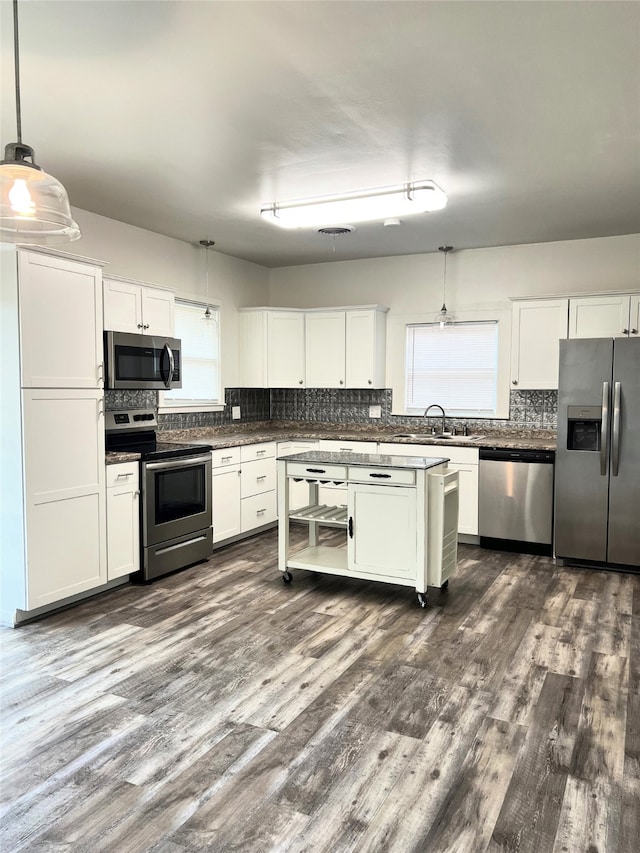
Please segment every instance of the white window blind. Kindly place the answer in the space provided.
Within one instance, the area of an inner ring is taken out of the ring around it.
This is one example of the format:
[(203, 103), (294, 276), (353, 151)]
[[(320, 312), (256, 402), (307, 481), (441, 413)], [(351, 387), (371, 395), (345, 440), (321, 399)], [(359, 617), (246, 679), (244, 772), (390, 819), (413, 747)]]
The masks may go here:
[(435, 324), (407, 325), (406, 370), (406, 410), (411, 413), (423, 413), (425, 408), (432, 403), (440, 404), (448, 415), (459, 416), (491, 417), (496, 414), (497, 395), (498, 341), (498, 321), (457, 323), (443, 328)]
[(210, 306), (212, 320), (204, 320), (205, 306), (177, 300), (175, 307), (175, 336), (181, 340), (181, 362), (182, 388), (164, 392), (164, 404), (168, 406), (175, 405), (189, 406), (210, 405), (218, 403), (220, 399), (219, 338), (219, 309)]

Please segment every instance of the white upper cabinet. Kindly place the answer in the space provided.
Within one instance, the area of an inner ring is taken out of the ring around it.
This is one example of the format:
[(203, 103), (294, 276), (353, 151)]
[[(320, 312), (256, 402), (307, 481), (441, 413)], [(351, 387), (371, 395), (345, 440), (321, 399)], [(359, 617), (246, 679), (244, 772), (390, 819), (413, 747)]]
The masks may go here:
[(173, 338), (175, 326), (175, 298), (172, 292), (164, 289), (151, 287), (118, 279), (105, 278), (104, 287), (104, 326), (106, 330), (154, 335)]
[(515, 389), (554, 389), (558, 388), (559, 364), (559, 340), (567, 338), (569, 300), (565, 298), (521, 300), (515, 302), (513, 308), (511, 385)]
[(103, 388), (102, 294), (102, 271), (100, 267), (60, 257), (46, 255), (21, 249), (18, 254), (21, 360), (21, 386), (31, 388)]
[(337, 308), (301, 310), (260, 308), (239, 310), (240, 365), (241, 385), (245, 387), (296, 388), (384, 388), (385, 365), (386, 308), (379, 306), (365, 306), (361, 308)]
[(346, 379), (345, 349), (346, 341), (345, 311), (326, 311), (324, 312), (308, 312), (305, 319), (306, 339), (306, 386), (312, 388), (345, 388)]
[(305, 387), (305, 316), (303, 311), (269, 311), (267, 315), (267, 373), (268, 387), (279, 388)]
[(638, 294), (615, 294), (598, 296), (570, 298), (569, 307), (569, 338), (624, 337), (638, 334), (638, 310), (639, 298)]
[(386, 326), (386, 308), (377, 307), (351, 310), (346, 310), (346, 387), (351, 388), (385, 388)]

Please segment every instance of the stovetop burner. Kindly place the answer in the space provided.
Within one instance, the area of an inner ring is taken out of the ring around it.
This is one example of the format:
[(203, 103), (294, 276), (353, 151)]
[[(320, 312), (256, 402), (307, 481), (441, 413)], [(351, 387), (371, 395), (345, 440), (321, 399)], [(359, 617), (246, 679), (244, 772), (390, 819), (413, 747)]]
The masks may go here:
[(107, 451), (140, 453), (142, 459), (146, 461), (193, 456), (209, 451), (213, 448), (208, 444), (192, 444), (159, 440), (154, 427), (158, 427), (154, 410), (119, 410), (106, 412), (105, 446)]

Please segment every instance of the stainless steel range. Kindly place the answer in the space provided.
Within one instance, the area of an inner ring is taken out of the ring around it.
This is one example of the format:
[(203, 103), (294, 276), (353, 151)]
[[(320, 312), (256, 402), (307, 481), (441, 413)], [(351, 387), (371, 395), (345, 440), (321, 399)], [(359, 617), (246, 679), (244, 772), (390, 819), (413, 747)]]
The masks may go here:
[(212, 466), (210, 445), (179, 444), (159, 441), (156, 432), (157, 422), (154, 410), (137, 409), (106, 412), (106, 451), (136, 452), (141, 454), (140, 471), (141, 495), (141, 570), (138, 577), (132, 576), (133, 580), (149, 581), (173, 571), (206, 559), (212, 555)]

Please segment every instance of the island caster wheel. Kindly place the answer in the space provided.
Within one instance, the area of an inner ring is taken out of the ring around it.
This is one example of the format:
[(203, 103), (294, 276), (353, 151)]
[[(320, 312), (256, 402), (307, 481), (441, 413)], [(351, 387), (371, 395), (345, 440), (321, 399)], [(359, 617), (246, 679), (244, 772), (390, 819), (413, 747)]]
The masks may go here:
[(417, 593), (417, 599), (418, 603), (421, 608), (426, 608), (427, 604), (427, 597), (426, 593)]
[(447, 590), (449, 586), (449, 580), (447, 579), (442, 585), (440, 588), (442, 590)]
[(293, 577), (291, 573), (289, 571), (285, 571), (282, 576), (284, 585), (290, 585), (292, 582)]

